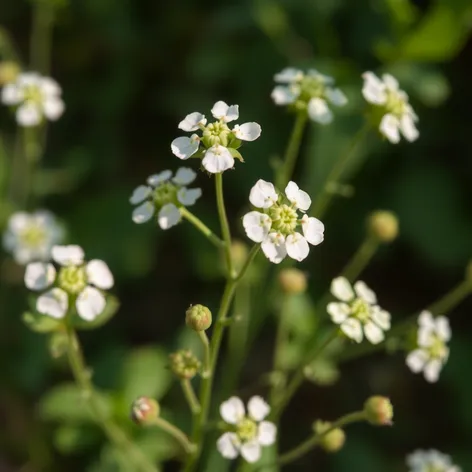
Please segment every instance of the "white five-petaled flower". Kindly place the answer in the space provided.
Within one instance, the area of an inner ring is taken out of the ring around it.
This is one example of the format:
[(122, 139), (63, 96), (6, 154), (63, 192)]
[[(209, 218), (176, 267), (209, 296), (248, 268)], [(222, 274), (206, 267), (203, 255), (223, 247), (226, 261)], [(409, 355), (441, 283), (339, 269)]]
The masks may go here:
[[(233, 167), (235, 158), (242, 160), (241, 154), (236, 150), (241, 146), (241, 141), (254, 141), (261, 135), (261, 128), (259, 124), (252, 122), (236, 125), (231, 130), (227, 123), (237, 120), (239, 116), (239, 105), (228, 106), (224, 101), (217, 101), (210, 112), (217, 121), (207, 124), (207, 120), (204, 115), (198, 112), (194, 112), (186, 116), (178, 125), (181, 130), (193, 133), (190, 138), (185, 136), (174, 139), (171, 145), (172, 152), (179, 158), (184, 160), (194, 156), (202, 157), (202, 165), (209, 173), (220, 173)], [(201, 136), (195, 133), (197, 131), (201, 131)]]
[(382, 117), (379, 124), (379, 130), (389, 141), (395, 144), (400, 141), (400, 133), (410, 142), (414, 141), (420, 136), (415, 124), (418, 118), (408, 101), (408, 96), (404, 91), (399, 89), (398, 81), (394, 77), (389, 74), (384, 74), (381, 79), (371, 72), (365, 72), (362, 76), (364, 80), (362, 92), (365, 99), (377, 108), (382, 112)]
[(359, 343), (363, 340), (364, 335), (373, 344), (377, 344), (383, 341), (385, 337), (384, 332), (390, 329), (390, 314), (377, 305), (377, 298), (374, 292), (362, 281), (357, 281), (353, 287), (345, 277), (338, 277), (333, 280), (331, 284), (331, 294), (341, 301), (328, 303), (327, 310), (330, 315), (333, 322), (340, 325), (340, 328), (346, 336)]
[(461, 472), (460, 468), (452, 463), (451, 457), (431, 448), (430, 450), (417, 450), (407, 456), (407, 464), (410, 469), (409, 472)]
[(165, 170), (157, 174), (151, 175), (147, 180), (147, 185), (141, 185), (136, 188), (130, 198), (130, 204), (140, 204), (134, 210), (132, 216), (133, 221), (138, 224), (143, 223), (151, 219), (156, 212), (159, 226), (163, 229), (168, 229), (181, 221), (181, 215), (179, 207), (193, 205), (201, 195), (203, 191), (199, 188), (188, 189), (187, 186), (195, 180), (196, 174), (192, 169), (183, 167), (178, 169), (174, 177), (170, 170)]
[(217, 447), (222, 456), (228, 459), (235, 459), (240, 455), (248, 462), (253, 463), (258, 461), (261, 456), (261, 447), (274, 444), (277, 432), (277, 428), (274, 423), (267, 421), (263, 421), (270, 412), (270, 407), (260, 396), (253, 396), (249, 401), (247, 405), (247, 413), (244, 405), (241, 399), (237, 397), (232, 397), (221, 404), (220, 409), (221, 416), (228, 426), (229, 431), (225, 432), (217, 441)]
[[(260, 179), (251, 189), (249, 200), (253, 206), (260, 209), (260, 211), (251, 211), (243, 216), (243, 225), (247, 235), (254, 242), (261, 243), (261, 247), (266, 257), (272, 262), (277, 264), (281, 262), (287, 255), (300, 262), (309, 255), (309, 243), (316, 246), (324, 240), (324, 224), (319, 220), (304, 214), (300, 219), (298, 211), (305, 213), (311, 205), (311, 199), (307, 193), (300, 189), (296, 183), (290, 181), (285, 189), (285, 197), (277, 192), (273, 184)], [(302, 233), (295, 231), (298, 227), (302, 228)]]
[(7, 227), (3, 235), (3, 245), (5, 249), (12, 254), (17, 263), (22, 264), (26, 264), (33, 261), (44, 261), (49, 260), (52, 247), (57, 244), (61, 243), (64, 236), (64, 232), (62, 227), (51, 212), (44, 210), (40, 210), (33, 213), (19, 212), (12, 214), (8, 221)]
[(52, 263), (34, 262), (27, 265), (24, 278), (26, 287), (35, 291), (49, 290), (39, 296), (36, 303), (36, 308), (39, 313), (58, 319), (63, 318), (67, 313), (71, 305), (75, 300), (75, 307), (79, 316), (86, 321), (92, 321), (104, 311), (106, 304), (106, 300), (102, 290), (110, 289), (114, 283), (113, 276), (105, 262), (97, 259), (85, 262), (83, 249), (75, 244), (66, 246), (53, 246), (52, 251), (52, 258), (60, 267), (58, 272)]
[(343, 92), (338, 88), (333, 88), (334, 78), (324, 75), (313, 69), (309, 69), (306, 74), (301, 70), (293, 68), (286, 68), (274, 76), (274, 81), (282, 85), (277, 85), (273, 90), (271, 96), (275, 104), (283, 106), (288, 105), (293, 106), (297, 109), (306, 109), (308, 115), (312, 121), (322, 124), (328, 124), (332, 122), (333, 118), (333, 114), (329, 106), (329, 104), (339, 107), (343, 106), (347, 103), (347, 99)]
[(58, 120), (64, 111), (65, 106), (61, 96), (62, 92), (60, 87), (56, 81), (48, 77), (44, 77), (37, 73), (33, 72), (26, 72), (18, 75), (15, 82), (6, 84), (2, 89), (1, 100), (4, 105), (16, 106), (16, 120), (21, 126), (28, 127), (39, 125), (45, 118), (52, 121)]
[(449, 354), (449, 350), (446, 344), (451, 339), (451, 331), (448, 319), (443, 316), (433, 317), (429, 311), (424, 311), (419, 315), (418, 324), (417, 342), (418, 348), (409, 353), (406, 358), (406, 362), (409, 368), (415, 373), (423, 372), (424, 376), (427, 381), (432, 383), (437, 381), (441, 370), (443, 366), (447, 361)]

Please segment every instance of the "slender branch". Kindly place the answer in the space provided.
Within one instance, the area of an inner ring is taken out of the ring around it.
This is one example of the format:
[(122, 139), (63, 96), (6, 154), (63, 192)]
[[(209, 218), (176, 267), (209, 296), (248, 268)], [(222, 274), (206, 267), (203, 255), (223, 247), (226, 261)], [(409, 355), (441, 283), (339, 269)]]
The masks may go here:
[(230, 278), (233, 277), (233, 267), (231, 251), (231, 235), (228, 221), (225, 207), (223, 191), (223, 178), (222, 173), (215, 174), (215, 181), (216, 193), (217, 205), (221, 228), (221, 231), (225, 245), (225, 258), (226, 262), (227, 272)]
[(157, 417), (148, 423), (149, 425), (153, 425), (158, 427), (170, 435), (180, 444), (184, 451), (188, 454), (194, 453), (196, 449), (195, 445), (191, 443), (187, 436), (177, 427), (161, 417)]
[(212, 244), (219, 248), (224, 248), (226, 243), (217, 236), (197, 217), (186, 208), (181, 206), (180, 211), (181, 215), (188, 221), (207, 238), (209, 239)]
[(373, 235), (368, 234), (361, 245), (340, 274), (352, 282), (357, 278), (369, 263), (372, 258), (375, 254), (379, 247), (380, 243), (379, 239)]
[(54, 7), (44, 2), (35, 2), (33, 6), (32, 31), (30, 45), (30, 66), (32, 70), (35, 70), (48, 76), (49, 72), (51, 59), (52, 29), (54, 21)]
[(211, 375), (211, 360), (210, 345), (208, 337), (204, 331), (199, 331), (197, 333), (203, 345), (204, 349), (204, 361), (202, 377), (207, 377)]
[(181, 384), (183, 392), (191, 411), (193, 415), (199, 414), (201, 410), (201, 407), (192, 385), (189, 379), (182, 379)]

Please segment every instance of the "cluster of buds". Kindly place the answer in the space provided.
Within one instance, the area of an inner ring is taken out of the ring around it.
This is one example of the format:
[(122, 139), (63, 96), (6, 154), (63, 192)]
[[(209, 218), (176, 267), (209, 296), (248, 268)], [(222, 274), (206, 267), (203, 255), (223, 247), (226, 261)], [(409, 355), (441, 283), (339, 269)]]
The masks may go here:
[(170, 363), (170, 367), (173, 373), (179, 378), (185, 380), (191, 379), (197, 375), (201, 368), (201, 363), (196, 357), (190, 350), (180, 350), (169, 355)]

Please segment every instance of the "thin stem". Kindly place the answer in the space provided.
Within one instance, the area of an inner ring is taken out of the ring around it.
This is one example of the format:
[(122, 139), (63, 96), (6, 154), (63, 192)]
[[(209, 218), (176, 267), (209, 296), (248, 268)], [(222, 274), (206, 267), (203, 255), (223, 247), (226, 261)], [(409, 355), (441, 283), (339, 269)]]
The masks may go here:
[(191, 411), (193, 415), (199, 414), (201, 410), (201, 407), (192, 385), (189, 379), (182, 379), (181, 384), (183, 392)]
[(30, 66), (32, 70), (35, 70), (43, 74), (49, 74), (51, 54), (52, 32), (52, 28), (54, 21), (54, 14), (53, 7), (43, 2), (35, 2), (33, 8), (32, 30), (30, 46)]
[(210, 376), (211, 374), (211, 358), (210, 345), (208, 337), (205, 332), (206, 331), (200, 331), (197, 333), (203, 345), (204, 349), (204, 360), (203, 371), (202, 375), (204, 378)]
[(245, 275), (249, 267), (252, 263), (258, 252), (259, 252), (260, 246), (259, 244), (255, 244), (251, 249), (251, 250), (244, 264), (239, 273), (234, 279), (235, 282), (240, 282), (241, 280)]
[(225, 256), (226, 262), (227, 272), (230, 278), (233, 277), (233, 267), (231, 251), (231, 235), (228, 221), (225, 207), (223, 191), (223, 177), (222, 173), (217, 173), (215, 176), (215, 181), (216, 193), (217, 205), (221, 229), (221, 231), (225, 245)]
[(196, 448), (194, 444), (192, 444), (186, 435), (177, 427), (161, 417), (156, 417), (148, 424), (156, 426), (166, 432), (174, 438), (181, 446), (187, 454), (191, 454), (195, 452)]
[(379, 239), (369, 233), (352, 258), (341, 272), (341, 275), (345, 277), (352, 282), (358, 277), (368, 264), (378, 249), (380, 244)]
[(185, 207), (181, 207), (180, 210), (181, 215), (188, 221), (207, 238), (209, 239), (212, 244), (219, 248), (224, 248), (226, 243), (217, 236), (198, 218)]

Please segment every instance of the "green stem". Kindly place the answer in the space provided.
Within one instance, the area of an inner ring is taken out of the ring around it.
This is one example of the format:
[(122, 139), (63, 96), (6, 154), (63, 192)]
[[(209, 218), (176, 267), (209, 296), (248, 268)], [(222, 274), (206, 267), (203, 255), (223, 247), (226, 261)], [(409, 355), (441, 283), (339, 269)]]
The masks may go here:
[(223, 191), (223, 174), (218, 172), (215, 176), (215, 181), (216, 193), (217, 205), (219, 217), (221, 228), (221, 232), (225, 245), (225, 257), (228, 276), (229, 278), (233, 278), (233, 267), (231, 251), (231, 235), (228, 221), (225, 207)]
[(205, 332), (206, 331), (200, 331), (197, 333), (203, 345), (204, 349), (204, 360), (203, 371), (202, 376), (205, 378), (211, 375), (211, 358), (210, 345), (208, 337)]
[(49, 74), (51, 58), (52, 30), (54, 19), (54, 12), (53, 7), (44, 2), (35, 2), (33, 6), (32, 31), (30, 46), (30, 68), (43, 74), (47, 75)]
[(343, 276), (352, 282), (358, 277), (368, 264), (378, 249), (380, 244), (379, 240), (375, 236), (368, 234), (365, 239), (352, 258), (341, 272), (341, 276)]
[(195, 445), (191, 443), (187, 436), (178, 428), (174, 425), (159, 416), (148, 423), (149, 425), (153, 425), (158, 427), (170, 435), (180, 444), (184, 451), (188, 454), (193, 454), (196, 449)]
[(181, 215), (188, 221), (207, 238), (209, 239), (212, 244), (219, 248), (224, 248), (226, 243), (217, 236), (198, 218), (185, 207), (181, 207), (180, 210)]
[(189, 379), (182, 379), (181, 384), (183, 392), (188, 404), (193, 415), (196, 415), (200, 413), (201, 409), (199, 402), (192, 385)]

